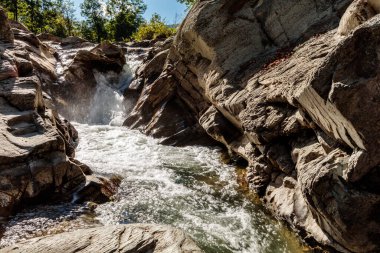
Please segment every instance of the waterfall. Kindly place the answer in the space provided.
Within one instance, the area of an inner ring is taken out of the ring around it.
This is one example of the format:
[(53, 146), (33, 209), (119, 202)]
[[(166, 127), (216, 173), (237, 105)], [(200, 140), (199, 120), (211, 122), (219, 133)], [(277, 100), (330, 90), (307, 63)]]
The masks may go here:
[(132, 108), (130, 101), (125, 100), (123, 94), (134, 78), (134, 73), (141, 62), (135, 55), (126, 55), (127, 62), (124, 66), (122, 71), (119, 76), (114, 72), (100, 73), (102, 72), (94, 71), (94, 75), (97, 83), (97, 88), (91, 103), (87, 119), (87, 123), (94, 124), (121, 126), (126, 117), (126, 112)]

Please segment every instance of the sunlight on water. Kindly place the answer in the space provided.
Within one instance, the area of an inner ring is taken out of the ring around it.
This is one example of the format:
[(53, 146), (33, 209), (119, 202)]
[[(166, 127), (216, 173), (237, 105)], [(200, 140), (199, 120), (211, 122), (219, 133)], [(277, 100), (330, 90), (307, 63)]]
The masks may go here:
[(73, 205), (69, 204), (44, 206), (28, 209), (15, 216), (3, 226), (3, 235), (0, 246), (9, 245), (22, 239), (102, 224), (137, 223), (153, 223), (168, 224), (184, 229), (206, 253), (255, 253), (302, 252), (303, 248), (296, 237), (279, 223), (266, 214), (261, 206), (252, 200), (238, 184), (236, 169), (220, 162), (220, 149), (193, 146), (180, 148), (160, 145), (157, 141), (138, 132), (119, 126), (125, 118), (124, 112), (126, 104), (119, 92), (131, 82), (131, 77), (140, 62), (132, 57), (128, 57), (129, 63), (124, 68), (120, 83), (109, 83), (109, 77), (95, 73), (98, 85), (89, 114), (88, 124), (73, 123), (81, 136), (77, 150), (77, 159), (90, 166), (96, 174), (119, 174), (124, 178), (114, 201), (98, 206), (94, 214), (84, 205)]
[(201, 147), (188, 147), (180, 148), (159, 145), (157, 141), (143, 135), (138, 132), (119, 127), (75, 124), (81, 137), (77, 155), (78, 159), (89, 165), (98, 173), (116, 173), (125, 177), (115, 201), (97, 207), (97, 219), (104, 224), (131, 223), (159, 223), (170, 224), (186, 230), (206, 252), (301, 252), (301, 247), (296, 238), (286, 231), (279, 223), (268, 217), (260, 206), (256, 205), (240, 192), (234, 167), (220, 163), (220, 150)]

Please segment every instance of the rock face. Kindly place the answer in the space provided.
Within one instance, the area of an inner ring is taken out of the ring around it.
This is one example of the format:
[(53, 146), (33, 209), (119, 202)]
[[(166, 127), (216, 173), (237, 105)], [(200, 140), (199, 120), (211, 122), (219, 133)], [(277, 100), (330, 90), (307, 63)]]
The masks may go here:
[[(268, 209), (277, 217), (288, 222), (295, 229), (303, 231), (306, 240), (333, 247), (342, 252), (380, 252), (380, 215), (378, 211), (380, 204), (380, 149), (379, 102), (380, 58), (380, 17), (376, 16), (368, 21), (363, 20), (348, 36), (339, 36), (336, 31), (341, 17), (351, 1), (273, 0), (264, 1), (248, 0), (199, 1), (192, 9), (183, 23), (170, 49), (157, 54), (150, 62), (161, 60), (167, 55), (162, 67), (163, 71), (151, 76), (148, 62), (139, 77), (145, 81), (141, 96), (125, 124), (141, 129), (150, 135), (182, 140), (181, 133), (186, 132), (189, 137), (194, 129), (205, 132), (228, 148), (230, 152), (247, 160), (249, 164), (247, 178), (251, 188), (259, 193)], [(165, 126), (170, 119), (175, 123)]]
[(28, 240), (7, 248), (4, 248), (0, 251), (9, 253), (24, 252), (36, 253), (39, 252), (63, 252), (70, 253), (79, 252), (83, 253), (88, 252), (93, 252), (104, 253), (109, 252), (132, 253), (145, 253), (149, 252), (156, 253), (200, 253), (202, 252), (190, 238), (181, 230), (172, 228), (168, 226), (135, 224), (133, 225), (124, 225), (86, 229)]
[(71, 199), (72, 193), (87, 182), (84, 173), (89, 173), (89, 168), (75, 160), (75, 142), (78, 137), (77, 133), (70, 123), (63, 119), (52, 109), (49, 97), (41, 90), (44, 83), (56, 80), (54, 50), (39, 41), (37, 37), (31, 33), (23, 26), (17, 23), (9, 23), (3, 10), (0, 10), (0, 128), (0, 217), (8, 216), (19, 208), (31, 202), (37, 202), (52, 195)]
[(104, 74), (107, 78), (107, 83), (117, 83), (119, 75), (122, 70), (126, 60), (122, 49), (112, 44), (106, 42), (96, 46), (79, 38), (71, 37), (64, 39), (58, 43), (52, 38), (45, 36), (49, 43), (53, 44), (57, 51), (58, 65), (57, 70), (59, 77), (58, 81), (48, 87), (50, 93), (59, 112), (72, 120), (82, 122), (88, 115), (88, 110), (91, 106), (92, 100), (99, 84), (95, 74), (97, 72)]

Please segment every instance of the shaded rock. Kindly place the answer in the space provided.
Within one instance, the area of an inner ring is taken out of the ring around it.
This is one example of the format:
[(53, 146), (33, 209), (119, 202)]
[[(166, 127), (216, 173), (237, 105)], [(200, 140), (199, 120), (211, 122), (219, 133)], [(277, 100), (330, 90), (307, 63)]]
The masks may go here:
[(169, 226), (159, 225), (131, 224), (129, 225), (124, 225), (100, 227), (88, 229), (84, 229), (65, 233), (28, 240), (7, 248), (3, 248), (2, 251), (7, 252), (68, 252), (66, 253), (75, 252), (108, 252), (139, 253), (147, 252), (162, 253), (166, 252), (181, 253), (198, 253), (202, 252), (196, 245), (190, 237), (185, 234), (182, 230), (176, 229)]
[(42, 33), (37, 35), (37, 38), (42, 41), (53, 41), (59, 43), (60, 43), (64, 40), (63, 39), (57, 36), (47, 33)]
[[(200, 125), (208, 135), (225, 145), (231, 151), (249, 161), (247, 181), (252, 189), (260, 193), (267, 207), (277, 218), (285, 220), (305, 237), (342, 252), (376, 252), (380, 250), (380, 245), (377, 239), (380, 229), (379, 216), (376, 211), (379, 205), (378, 169), (380, 164), (378, 148), (380, 141), (378, 120), (379, 94), (378, 86), (379, 70), (380, 17), (370, 15), (355, 26), (348, 36), (340, 36), (335, 33), (340, 19), (350, 1), (248, 1), (200, 1), (194, 6), (181, 26), (165, 61), (162, 65), (164, 70), (153, 80), (144, 79), (144, 86), (139, 99), (126, 124), (140, 129), (154, 136), (156, 130), (168, 136), (175, 136), (178, 129), (164, 125), (174, 107), (182, 118), (191, 118), (195, 128)], [(172, 122), (180, 119), (176, 116)]]
[[(42, 86), (56, 79), (54, 50), (41, 42), (38, 38), (19, 23), (11, 22), (10, 27), (6, 20), (2, 18), (2, 24), (0, 34), (0, 133), (0, 216), (5, 217), (11, 215), (20, 208), (32, 202), (36, 203), (46, 201), (50, 198), (71, 200), (73, 193), (81, 186), (85, 184), (86, 178), (84, 174), (91, 174), (91, 170), (86, 166), (74, 160), (76, 141), (78, 137), (77, 133), (70, 123), (61, 118), (55, 110), (50, 106), (49, 99), (42, 90)], [(8, 32), (14, 34), (13, 44), (9, 45)]]
[(69, 36), (71, 37), (64, 38), (60, 41), (62, 46), (66, 47), (68, 46), (72, 48), (73, 47), (82, 47), (84, 42), (89, 42), (84, 39), (80, 38), (81, 37)]
[(114, 175), (108, 178), (108, 177), (97, 176), (91, 175), (86, 175), (86, 184), (80, 189), (76, 192), (74, 198), (74, 202), (81, 203), (87, 201), (98, 203), (98, 204), (103, 203), (110, 201), (112, 196), (116, 194), (118, 188), (121, 182), (122, 178), (119, 176)]
[[(51, 94), (58, 109), (65, 117), (76, 120), (80, 122), (88, 116), (88, 112), (91, 107), (92, 100), (98, 87), (98, 81), (94, 72), (100, 72), (105, 78), (109, 78), (106, 83), (118, 83), (119, 74), (122, 70), (126, 60), (122, 49), (110, 43), (103, 43), (95, 47), (88, 47), (72, 50), (66, 48), (59, 48), (59, 52), (61, 64), (68, 66), (64, 68), (58, 85), (53, 85), (49, 86)], [(73, 52), (73, 54), (66, 55), (65, 51)]]

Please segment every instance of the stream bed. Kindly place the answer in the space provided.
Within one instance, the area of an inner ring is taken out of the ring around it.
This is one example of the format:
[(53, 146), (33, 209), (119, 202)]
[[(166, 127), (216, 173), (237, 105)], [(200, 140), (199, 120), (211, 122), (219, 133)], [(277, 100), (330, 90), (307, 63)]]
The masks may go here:
[(1, 241), (1, 246), (10, 245), (22, 239), (81, 228), (122, 223), (149, 223), (168, 224), (184, 229), (206, 253), (248, 253), (307, 252), (296, 236), (280, 223), (268, 215), (258, 201), (237, 183), (238, 175), (236, 167), (224, 164), (221, 160), (221, 150), (214, 148), (192, 146), (188, 147), (174, 147), (159, 145), (158, 141), (133, 130), (118, 126), (81, 124), (74, 123), (80, 137), (80, 143), (77, 149), (77, 158), (91, 167), (96, 173), (106, 175), (112, 173), (120, 175), (124, 178), (118, 193), (113, 201), (98, 206), (94, 211), (86, 205), (74, 205), (68, 204), (41, 206), (24, 210), (4, 225), (4, 235)]
[[(309, 251), (300, 242), (296, 235), (268, 214), (257, 199), (238, 183), (238, 168), (226, 164), (221, 161), (221, 149), (195, 146), (183, 147), (173, 147), (160, 145), (158, 140), (146, 136), (137, 131), (120, 126), (125, 118), (125, 112), (128, 106), (120, 92), (115, 91), (115, 85), (110, 85), (102, 75), (97, 76), (98, 88), (88, 114), (89, 118), (83, 123), (72, 123), (79, 132), (80, 139), (76, 154), (78, 160), (90, 166), (95, 173), (103, 175), (118, 174), (124, 178), (117, 194), (111, 202), (99, 205), (95, 208), (90, 204), (57, 203), (53, 205), (40, 205), (26, 209), (2, 224), (0, 247), (8, 246), (24, 239), (83, 228), (110, 224), (149, 223), (168, 224), (185, 230), (206, 253), (294, 253)], [(130, 66), (126, 65), (123, 80), (128, 84), (139, 62), (131, 56), (129, 60)], [(119, 87), (126, 84), (121, 83)]]

